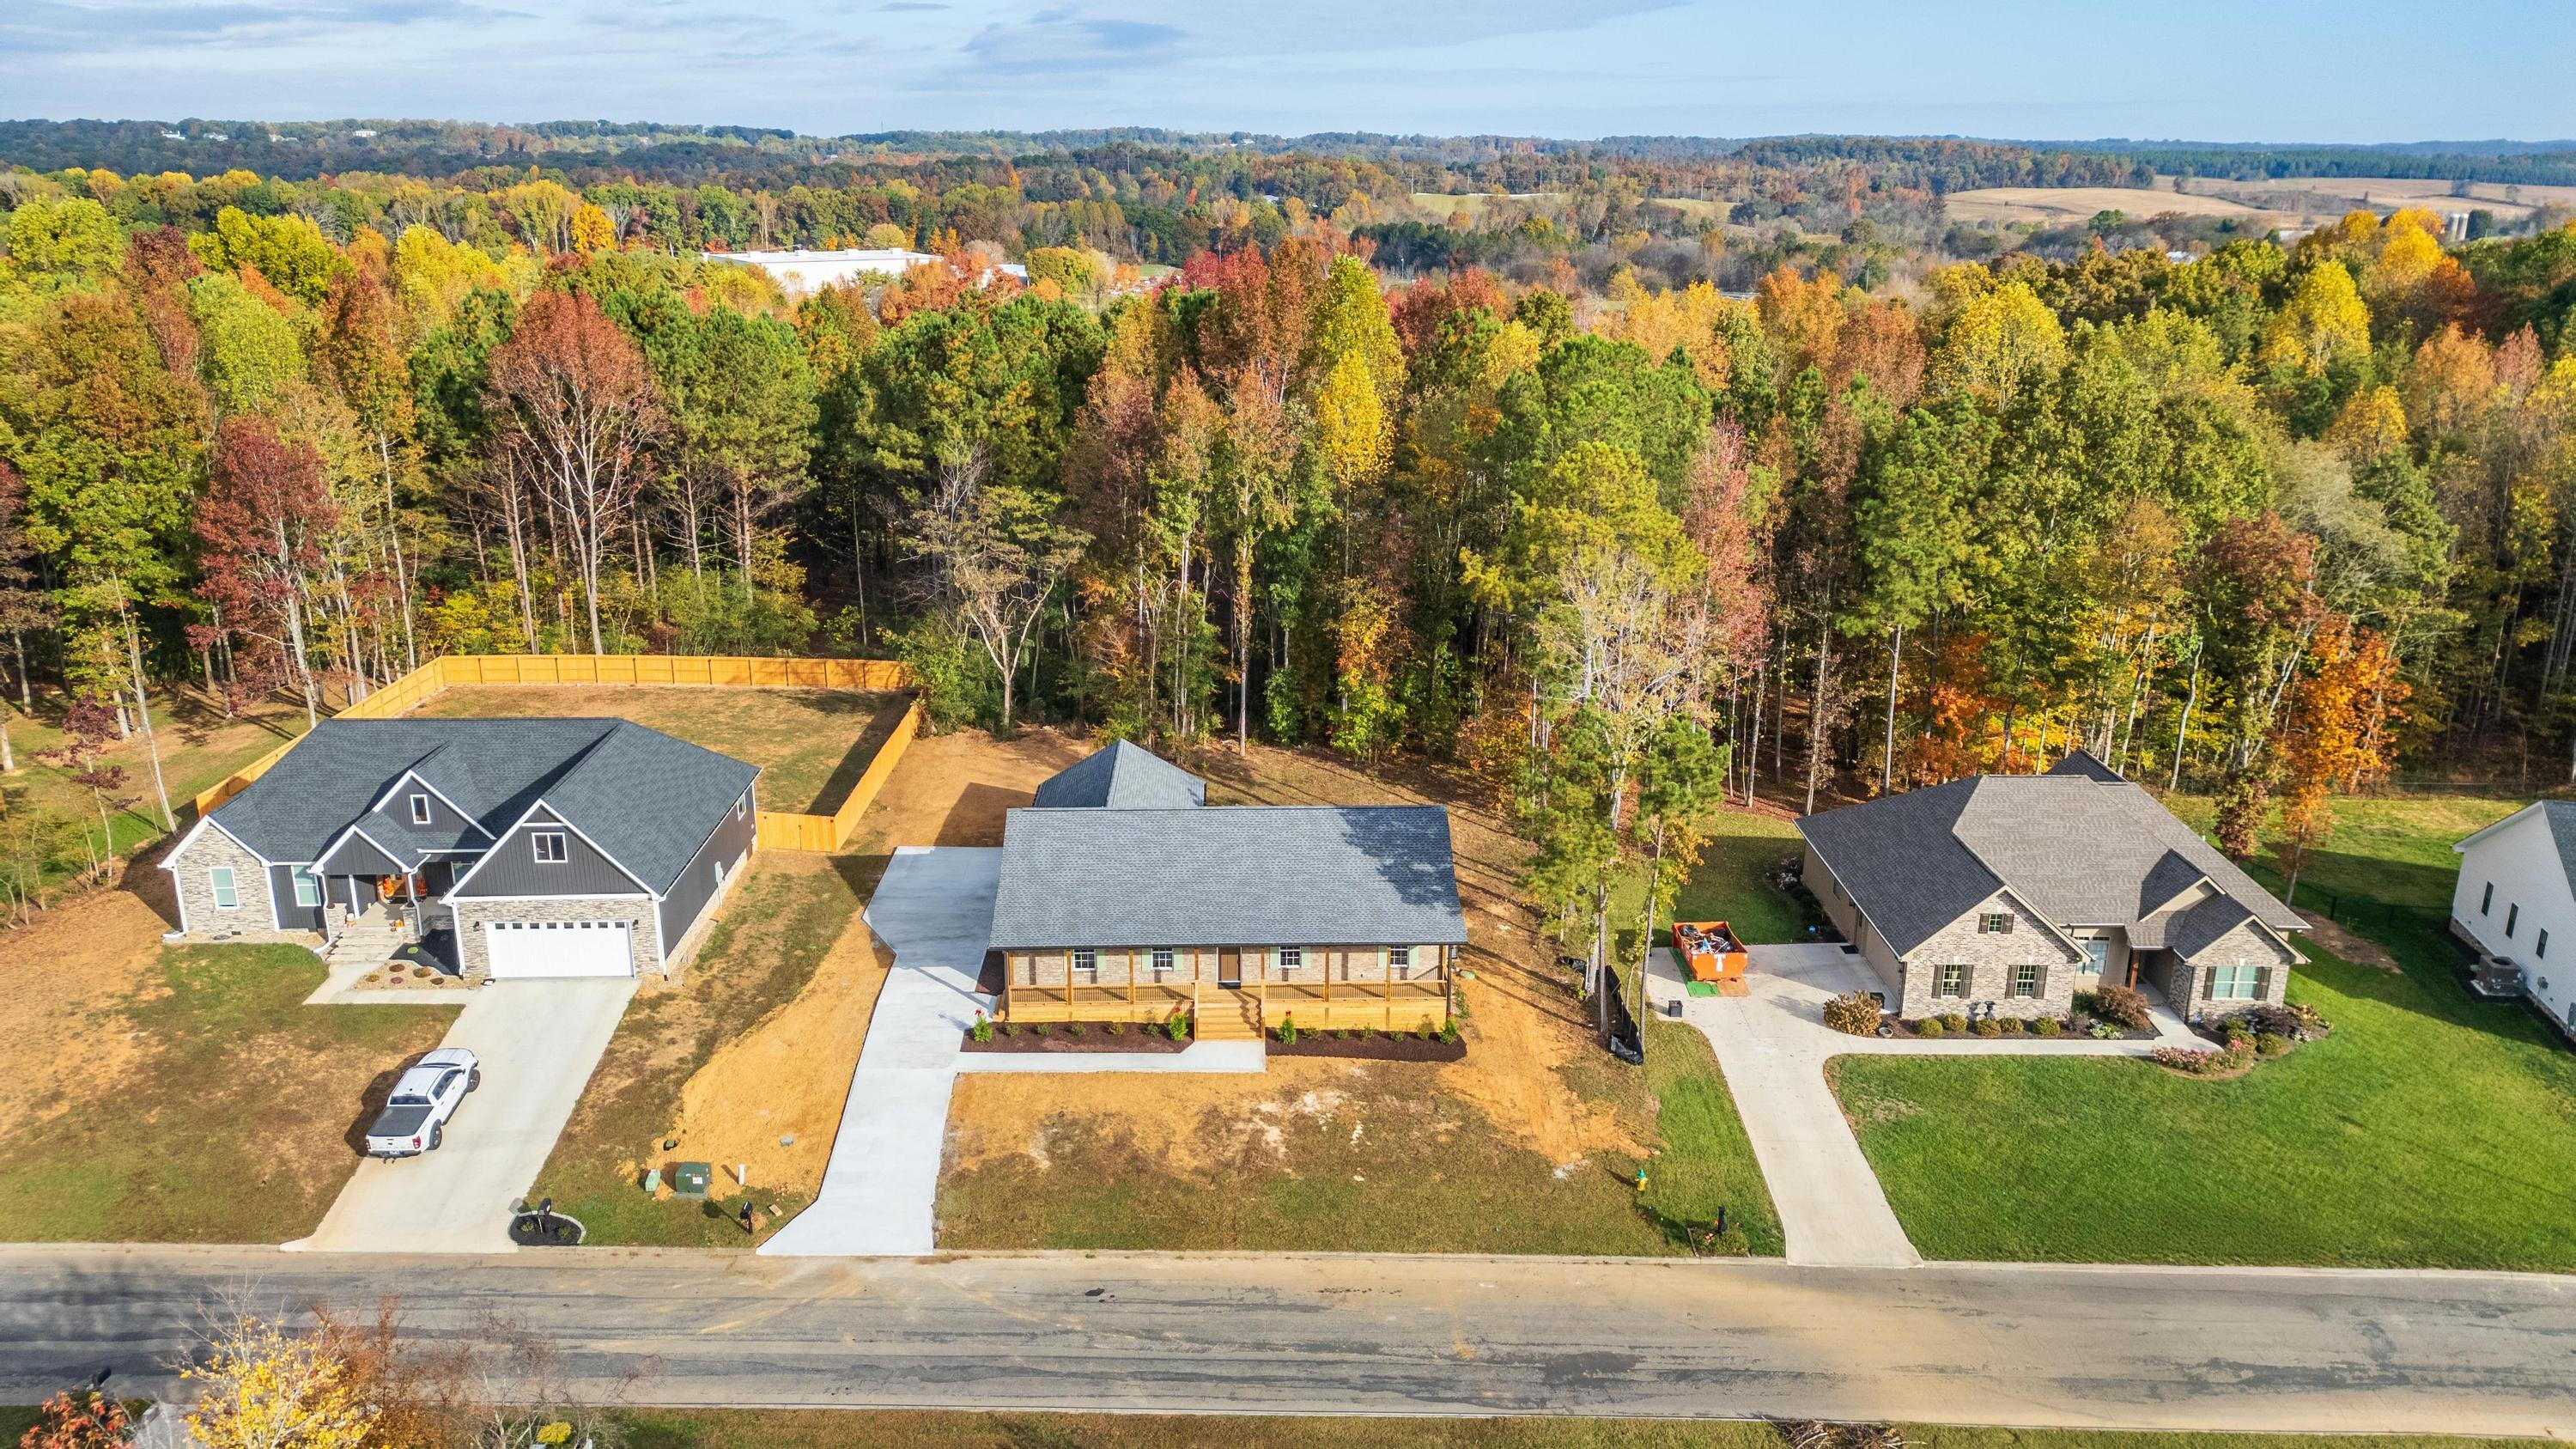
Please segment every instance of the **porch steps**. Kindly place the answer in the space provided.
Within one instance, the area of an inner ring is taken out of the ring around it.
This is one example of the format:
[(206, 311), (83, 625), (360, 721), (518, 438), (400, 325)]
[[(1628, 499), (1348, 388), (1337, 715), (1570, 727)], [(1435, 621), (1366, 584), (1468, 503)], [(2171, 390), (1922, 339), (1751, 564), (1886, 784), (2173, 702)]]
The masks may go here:
[(1194, 1038), (1203, 1041), (1259, 1041), (1265, 1039), (1258, 1000), (1245, 998), (1235, 1003), (1218, 1000), (1208, 1002), (1194, 1024)]

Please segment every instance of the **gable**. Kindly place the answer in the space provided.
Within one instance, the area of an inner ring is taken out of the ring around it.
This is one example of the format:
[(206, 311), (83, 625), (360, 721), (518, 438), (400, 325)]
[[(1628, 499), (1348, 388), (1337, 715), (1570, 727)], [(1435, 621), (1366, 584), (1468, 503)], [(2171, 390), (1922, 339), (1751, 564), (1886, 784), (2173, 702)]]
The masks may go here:
[[(2069, 963), (2085, 960), (2085, 953), (2065, 933), (2008, 888), (1996, 891), (1900, 955), (1909, 960), (1965, 951), (1973, 945), (1984, 949), (1971, 954), (1986, 955), (1997, 948), (2008, 947), (2032, 956), (2052, 954)], [(1982, 929), (1982, 918), (1991, 915), (2008, 915), (2013, 925), (2005, 933), (1988, 933)]]
[[(452, 897), (594, 896), (652, 894), (652, 890), (593, 840), (541, 804), (528, 810), (526, 818), (503, 833), (495, 844), (449, 892)], [(564, 859), (539, 860), (537, 836), (560, 839)]]

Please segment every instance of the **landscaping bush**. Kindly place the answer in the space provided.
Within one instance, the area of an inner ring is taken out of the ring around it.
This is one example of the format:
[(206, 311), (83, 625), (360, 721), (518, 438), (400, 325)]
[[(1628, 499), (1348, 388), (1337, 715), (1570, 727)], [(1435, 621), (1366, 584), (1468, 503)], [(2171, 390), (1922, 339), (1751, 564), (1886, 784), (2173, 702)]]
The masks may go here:
[(2152, 1049), (2152, 1059), (2159, 1065), (2196, 1075), (2203, 1074), (2220, 1053), (2207, 1049), (2160, 1045)]
[(1987, 1038), (1999, 1037), (2003, 1034), (2004, 1028), (2001, 1022), (1993, 1018), (1984, 1018), (1973, 1023), (1973, 1029), (1976, 1035)]
[(1070, 1022), (1066, 1024), (1067, 1036), (1079, 1038), (1086, 1034), (1086, 1028), (1082, 1022)]
[(1944, 1033), (1944, 1028), (1939, 1018), (1921, 1020), (1914, 1028), (1915, 1034), (1924, 1038), (1938, 1038)]
[(2249, 1043), (2255, 1034), (2251, 1028), (2240, 1018), (2230, 1016), (2222, 1020), (2219, 1026), (2220, 1033), (2231, 1046), (2241, 1043)]
[(1123, 1035), (1126, 1029), (1126, 1022), (1113, 1020), (1105, 1025), (1107, 1033), (1114, 1036)]
[(2007, 1035), (2019, 1036), (2025, 1033), (2027, 1025), (2024, 1019), (2017, 1017), (2001, 1019), (2002, 1030)]
[(1456, 1019), (1452, 1017), (1443, 1022), (1438, 1034), (1438, 1039), (1444, 1044), (1454, 1044), (1459, 1040), (1460, 1034)]
[(1953, 1012), (1941, 1015), (1938, 1020), (1944, 1031), (1953, 1035), (1965, 1034), (1969, 1024), (1966, 1017), (1960, 1013)]
[(1291, 1015), (1284, 1014), (1276, 1031), (1277, 1039), (1284, 1045), (1295, 1045), (1299, 1039), (1299, 1030)]
[(1050, 1026), (1046, 1023), (1033, 1023), (1031, 1030), (1034, 1035), (1042, 1038), (1050, 1036)]
[(2102, 1015), (2098, 992), (2088, 991), (2076, 991), (2071, 998), (2071, 1005), (2074, 1012), (2080, 1015), (2097, 1016)]
[(2064, 1022), (2055, 1017), (2044, 1017), (2036, 1020), (2031, 1024), (2031, 1030), (2041, 1037), (2053, 1038), (2059, 1036), (2064, 1028)]
[(1874, 998), (1866, 992), (1855, 991), (1830, 1000), (1823, 1009), (1823, 1022), (1832, 1029), (1848, 1034), (1865, 1036), (1874, 1034), (1880, 1023), (1880, 1009)]
[(2275, 1057), (2285, 1054), (2291, 1047), (2291, 1038), (2277, 1033), (2267, 1032), (2258, 1035), (2255, 1039), (2254, 1045), (2256, 1053), (2263, 1057)]
[(2139, 991), (2124, 986), (2106, 985), (2094, 993), (2096, 1013), (2104, 1019), (2129, 1030), (2150, 1031), (2152, 1024), (2147, 998)]
[(982, 1012), (978, 1010), (971, 1030), (972, 1038), (978, 1042), (990, 1042), (994, 1037), (994, 1023)]
[(1187, 1015), (1176, 1009), (1165, 1023), (1165, 1032), (1169, 1039), (1176, 1042), (1188, 1040), (1192, 1033), (1192, 1023)]
[[(2295, 1039), (2305, 1033), (2308, 1024), (2299, 1011), (2283, 1006), (2260, 1004), (2245, 1011), (2240, 1019), (2249, 1027), (2258, 1040), (2267, 1034)], [(2314, 1017), (2313, 1007), (2306, 1012), (2309, 1019)]]
[(2095, 1039), (2105, 1040), (2114, 1039), (2120, 1035), (2120, 1029), (2108, 1021), (2096, 1021), (2088, 1030), (2088, 1034)]
[(1018, 1024), (1008, 1021), (1003, 1021), (998, 1027), (1000, 1034), (1006, 1037), (1015, 1037), (1018, 1033)]

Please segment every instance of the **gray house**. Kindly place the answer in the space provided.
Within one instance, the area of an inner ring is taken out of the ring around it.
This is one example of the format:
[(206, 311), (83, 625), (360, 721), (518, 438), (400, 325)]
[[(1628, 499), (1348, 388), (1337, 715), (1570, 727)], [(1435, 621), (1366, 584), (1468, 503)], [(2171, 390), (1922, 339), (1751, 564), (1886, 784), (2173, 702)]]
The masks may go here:
[(755, 767), (629, 722), (603, 719), (401, 719), (324, 721), (255, 782), (198, 821), (162, 862), (175, 884), (183, 935), (194, 940), (323, 938), (336, 952), (389, 953), (405, 942), (424, 942), (468, 978), (626, 974), (668, 970), (694, 952), (716, 901), (738, 873), (755, 840)]
[(1803, 879), (1833, 921), (1888, 986), (1888, 1005), (1909, 1020), (1948, 1013), (2029, 1017), (2064, 1014), (2076, 992), (2106, 983), (2153, 989), (2185, 1017), (2221, 1016), (2281, 1000), (2296, 954), (2287, 936), (2307, 924), (2139, 788), (2079, 751), (2042, 776), (1983, 775), (1809, 816), (1797, 824), (1806, 842)]
[(1193, 1016), (1203, 1037), (1250, 1036), (1292, 1019), (1303, 1029), (1366, 1027), (1407, 1031), (1447, 1021), (1454, 956), (1468, 942), (1456, 884), (1447, 812), (1439, 806), (1206, 806), (1204, 782), (1132, 745), (1117, 742), (1040, 785), (1033, 807), (1009, 811), (989, 945), (1002, 959), (1001, 1014), (1011, 1020), (1157, 1022), (1176, 1014)]

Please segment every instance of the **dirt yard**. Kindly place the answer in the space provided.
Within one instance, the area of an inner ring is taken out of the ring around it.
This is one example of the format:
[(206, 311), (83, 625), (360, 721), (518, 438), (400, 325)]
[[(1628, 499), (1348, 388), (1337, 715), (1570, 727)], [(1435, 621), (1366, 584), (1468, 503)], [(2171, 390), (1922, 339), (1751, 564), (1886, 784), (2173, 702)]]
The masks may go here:
[(1029, 803), (1036, 784), (1082, 755), (1083, 747), (1045, 730), (1003, 744), (977, 732), (915, 740), (843, 854), (766, 852), (723, 906), (707, 947), (676, 983), (647, 978), (542, 1177), (541, 1188), (587, 1224), (594, 1243), (741, 1244), (730, 1217), (744, 1191), (728, 1173), (716, 1173), (710, 1205), (649, 1199), (634, 1185), (647, 1167), (681, 1160), (751, 1164), (750, 1198), (766, 1212), (763, 1232), (812, 1196), (820, 1181), (887, 963), (860, 912), (896, 845), (998, 844), (1004, 810)]
[[(1531, 913), (1512, 893), (1527, 847), (1449, 777), (1406, 766), (1381, 779), (1324, 756), (1257, 747), (1247, 762), (1224, 750), (1180, 762), (1211, 780), (1210, 804), (1447, 803), (1471, 943), (1462, 960), (1470, 1055), (1453, 1065), (1275, 1058), (1262, 1076), (1156, 1076), (1151, 1092), (1108, 1092), (1037, 1074), (970, 1075), (957, 1084), (940, 1208), (942, 1244), (962, 1248), (1108, 1247), (1668, 1252), (1663, 1231), (1633, 1203), (1634, 1166), (1657, 1146), (1656, 1102), (1638, 1073), (1617, 1067), (1588, 1045), (1583, 1016)], [(1757, 1177), (1741, 1188), (1746, 1198), (1762, 1194)]]
[(319, 959), (295, 945), (164, 948), (166, 878), (149, 864), (130, 870), (126, 885), (81, 897), (0, 938), (0, 991), (12, 1008), (10, 1067), (0, 1084), (0, 1239), (279, 1242), (308, 1233), (361, 1158), (353, 1143), (401, 1063), (436, 1043), (455, 1013), (445, 1006), (306, 1007), (299, 1004), (323, 979)]
[(793, 813), (829, 813), (839, 806), (904, 712), (907, 695), (836, 690), (615, 685), (595, 686), (481, 685), (446, 689), (412, 712), (424, 717), (607, 717), (628, 719), (763, 768), (757, 790), (764, 809)]

